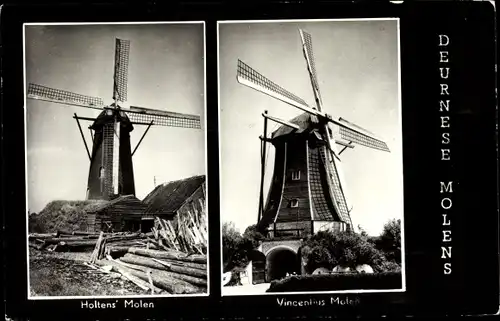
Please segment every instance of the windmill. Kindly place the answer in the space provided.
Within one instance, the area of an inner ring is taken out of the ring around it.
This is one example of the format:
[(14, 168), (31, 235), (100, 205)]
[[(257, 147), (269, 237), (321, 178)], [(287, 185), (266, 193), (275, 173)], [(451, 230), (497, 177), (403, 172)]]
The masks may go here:
[[(118, 105), (127, 101), (128, 68), (130, 47), (130, 41), (117, 38), (115, 42), (115, 61), (113, 83), (112, 103), (106, 105), (101, 98), (84, 95), (64, 90), (47, 87), (42, 85), (29, 83), (27, 90), (27, 98), (67, 105), (99, 110), (102, 112), (96, 118), (80, 117), (75, 113), (73, 117), (76, 121), (90, 162), (86, 199), (98, 199), (109, 200), (121, 195), (135, 195), (135, 188), (132, 158), (151, 126), (167, 126), (197, 129), (201, 128), (200, 116), (159, 110), (135, 106), (125, 107)], [(134, 130), (134, 125), (148, 126), (132, 151), (130, 140), (130, 133)], [(79, 120), (94, 122), (89, 127), (92, 139), (92, 148), (90, 152)]]
[[(367, 130), (342, 118), (335, 119), (325, 112), (320, 90), (314, 59), (311, 34), (299, 29), (303, 52), (315, 99), (314, 105), (307, 104), (304, 100), (270, 80), (239, 59), (237, 69), (237, 81), (242, 84), (279, 100), (305, 112), (288, 121), (268, 115), (266, 110), (262, 115), (264, 119), (264, 132), (261, 138), (261, 179), (258, 215), (258, 228), (270, 236), (294, 236), (298, 239), (325, 229), (332, 229), (338, 231), (353, 231), (349, 205), (345, 191), (345, 182), (341, 166), (341, 154), (347, 149), (358, 145), (383, 151), (390, 152), (386, 143)], [(271, 143), (275, 148), (274, 172), (266, 202), (264, 204), (264, 179), (266, 156), (266, 143)], [(267, 123), (268, 119), (282, 125), (267, 138)]]

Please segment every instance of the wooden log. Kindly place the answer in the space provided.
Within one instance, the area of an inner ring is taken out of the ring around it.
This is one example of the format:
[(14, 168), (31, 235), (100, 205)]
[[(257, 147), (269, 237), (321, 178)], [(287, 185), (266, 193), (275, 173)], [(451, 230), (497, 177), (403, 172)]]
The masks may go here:
[(95, 246), (94, 250), (91, 255), (90, 263), (95, 263), (96, 260), (100, 259), (99, 255), (101, 251), (102, 241), (103, 243), (104, 236), (103, 232), (101, 232)]
[(121, 259), (115, 261), (122, 264), (127, 267), (147, 273), (149, 270), (156, 275), (162, 276), (162, 275), (187, 282), (193, 285), (205, 287), (207, 286), (207, 282), (206, 278), (201, 278), (184, 274), (169, 271), (136, 264), (125, 262)]
[(58, 244), (58, 243), (63, 241), (66, 242), (70, 242), (89, 241), (95, 242), (97, 241), (97, 237), (93, 238), (95, 237), (90, 238), (85, 236), (81, 236), (77, 237), (66, 237), (50, 238), (43, 240), (48, 244)]
[(108, 242), (115, 241), (130, 240), (134, 239), (138, 239), (142, 238), (140, 234), (141, 233), (133, 233), (135, 234), (123, 235), (108, 235), (106, 238)]
[[(97, 239), (76, 239), (76, 240), (72, 238), (70, 239), (66, 239), (62, 238), (57, 242), (54, 243), (52, 242), (49, 243), (56, 244), (57, 244), (65, 246), (69, 248), (89, 247), (93, 247), (97, 244)], [(106, 243), (110, 243), (123, 241), (122, 240), (122, 238), (128, 238), (132, 239), (132, 237), (131, 237), (125, 236), (127, 237), (122, 237), (106, 238)]]
[(96, 239), (99, 235), (99, 234), (93, 232), (79, 231), (60, 230), (59, 230), (58, 230), (56, 234), (57, 236), (62, 235), (95, 235)]
[[(153, 244), (156, 248), (156, 249), (165, 250), (171, 250), (168, 247), (153, 239), (149, 238), (148, 237), (147, 241)], [(153, 249), (151, 246), (148, 248)]]
[(161, 261), (159, 262), (154, 259), (140, 256), (136, 255), (132, 255), (128, 256), (123, 256), (120, 260), (127, 263), (139, 265), (154, 268), (159, 270), (163, 270), (191, 276), (206, 279), (207, 277), (207, 271), (178, 265)]
[(154, 237), (154, 234), (152, 230), (151, 232), (143, 233), (141, 233), (141, 237), (142, 237), (146, 238), (151, 237), (149, 238)]
[(82, 241), (74, 241), (68, 242), (62, 241), (57, 244), (57, 252), (62, 252), (66, 251), (73, 252), (85, 252), (94, 249), (98, 240), (84, 240)]
[(69, 247), (93, 247), (96, 245), (97, 241), (98, 240), (82, 240), (74, 241), (76, 240), (70, 241), (62, 240), (57, 243), (57, 244)]
[(28, 240), (43, 239), (50, 239), (56, 237), (56, 234), (54, 233), (32, 233), (28, 235)]
[(190, 255), (180, 252), (171, 250), (167, 251), (146, 249), (138, 248), (133, 247), (125, 248), (116, 247), (115, 250), (125, 253), (137, 254), (137, 255), (150, 257), (160, 259), (169, 259), (182, 261), (186, 262), (190, 262), (206, 264), (207, 262), (207, 256), (203, 255), (196, 254)]
[[(170, 259), (161, 259), (161, 261), (169, 263), (174, 264), (181, 267), (187, 267), (197, 269), (204, 271), (207, 271), (207, 264), (199, 263), (188, 262)], [(130, 253), (126, 253), (122, 256), (126, 257), (133, 256), (137, 256), (134, 254)]]
[(119, 273), (132, 282), (144, 290), (151, 290), (152, 294), (157, 293), (157, 294), (161, 294), (165, 292), (161, 289), (148, 282), (146, 282), (140, 278), (130, 273), (123, 268), (124, 267), (113, 266), (111, 270)]
[[(191, 294), (204, 292), (204, 289), (190, 284), (187, 282), (173, 278), (168, 277), (163, 275), (160, 276), (153, 272), (152, 271), (151, 276), (154, 286), (165, 290), (170, 293), (175, 294)], [(136, 276), (144, 281), (150, 281), (147, 273), (122, 266), (116, 261), (101, 260), (96, 262), (98, 265), (103, 266), (109, 265), (114, 266), (118, 266), (132, 275)]]
[(207, 270), (202, 270), (178, 265), (174, 263), (170, 263), (165, 261), (154, 258), (153, 259), (154, 261), (161, 264), (165, 267), (166, 267), (168, 271), (184, 274), (199, 277), (206, 278), (207, 276)]
[(100, 248), (98, 254), (98, 259), (100, 259), (104, 258), (105, 254), (106, 245), (107, 243), (107, 239), (104, 238), (100, 246)]

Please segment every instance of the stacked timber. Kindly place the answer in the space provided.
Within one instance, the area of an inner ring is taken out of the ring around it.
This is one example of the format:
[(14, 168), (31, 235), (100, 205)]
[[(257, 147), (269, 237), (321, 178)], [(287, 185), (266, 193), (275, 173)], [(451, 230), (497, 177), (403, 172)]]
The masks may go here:
[[(155, 225), (152, 230), (154, 237), (154, 241), (151, 242), (158, 247), (173, 249), (188, 253), (193, 253), (206, 254), (206, 245), (208, 242), (208, 231), (205, 213), (194, 209), (193, 210), (187, 211), (177, 216), (175, 220), (167, 220), (157, 217), (155, 219)], [(203, 202), (201, 206), (204, 206)]]
[[(120, 273), (130, 280), (138, 285), (146, 287), (152, 292), (165, 291), (171, 294), (184, 294), (207, 293), (207, 259), (206, 255), (200, 254), (189, 254), (174, 250), (158, 250), (139, 247), (113, 246), (106, 245), (105, 258), (90, 262), (96, 264), (102, 268), (107, 268)], [(135, 279), (136, 283), (131, 279)]]
[[(67, 231), (59, 231), (55, 233), (37, 234), (36, 233), (30, 234), (28, 238), (30, 247), (36, 248), (40, 250), (44, 250), (60, 252), (87, 252), (96, 247), (100, 234), (80, 231), (75, 231), (71, 232)], [(106, 233), (101, 233), (106, 241), (107, 244), (113, 244), (123, 246), (147, 246), (147, 242), (148, 238), (152, 237), (154, 233), (132, 233), (128, 232)]]

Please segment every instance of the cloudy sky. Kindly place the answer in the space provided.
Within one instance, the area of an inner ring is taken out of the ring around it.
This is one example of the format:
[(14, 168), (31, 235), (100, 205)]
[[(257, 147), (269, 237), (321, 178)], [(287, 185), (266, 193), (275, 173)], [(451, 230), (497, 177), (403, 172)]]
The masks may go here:
[[(205, 156), (204, 39), (203, 23), (191, 24), (103, 25), (67, 25), (25, 26), (25, 40), (26, 81), (81, 94), (101, 97), (107, 105), (112, 102), (115, 38), (131, 40), (129, 68), (128, 97), (127, 104), (162, 110), (200, 115), (202, 120), (202, 130), (172, 127), (152, 126), (133, 158), (136, 189), (136, 196), (142, 199), (154, 188), (154, 176), (159, 183), (206, 173)], [(56, 199), (73, 200), (84, 200), (90, 163), (73, 114), (85, 117), (96, 117), (100, 111), (28, 99), (26, 103), (28, 207), (32, 212), (40, 211), (49, 202)], [(147, 127), (137, 125), (131, 135), (131, 146), (135, 146)], [(92, 123), (81, 120), (87, 142), (91, 146), (91, 138), (88, 127)]]
[[(392, 153), (387, 153), (359, 146), (345, 151), (341, 156), (346, 183), (345, 187), (352, 211), (352, 220), (355, 227), (359, 224), (372, 235), (378, 235), (387, 219), (403, 217), (402, 165), (402, 145), (399, 96), (398, 41), (398, 20), (366, 21), (352, 21), (253, 23), (227, 23), (219, 24), (220, 129), (221, 177), (221, 216), (223, 222), (232, 221), (242, 233), (249, 224), (255, 224), (257, 219), (260, 182), (260, 143), (258, 138), (263, 132), (263, 119), (261, 114), (265, 109), (273, 116), (284, 119), (290, 119), (303, 112), (293, 107), (238, 83), (236, 79), (237, 60), (240, 59), (273, 81), (302, 98), (312, 106), (314, 98), (302, 50), (298, 27), (311, 34), (313, 43), (317, 73), (325, 111), (335, 118), (342, 117), (369, 130), (386, 141)], [(273, 172), (274, 149), (268, 145), (265, 187), (265, 198)], [(271, 122), (271, 132), (279, 126)]]

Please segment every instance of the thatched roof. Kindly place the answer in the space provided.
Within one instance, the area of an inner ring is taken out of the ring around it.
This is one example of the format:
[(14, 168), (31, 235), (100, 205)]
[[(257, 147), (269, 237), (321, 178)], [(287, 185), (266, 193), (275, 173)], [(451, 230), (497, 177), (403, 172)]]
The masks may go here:
[(176, 212), (193, 193), (201, 186), (205, 183), (205, 175), (200, 175), (198, 176), (194, 176), (186, 179), (169, 182), (158, 186), (148, 195), (144, 198), (143, 203), (147, 205), (146, 214), (153, 214), (174, 215)]
[(126, 214), (141, 214), (145, 211), (147, 206), (141, 201), (133, 195), (123, 195), (115, 198), (115, 199), (108, 201), (104, 201), (92, 207), (92, 210), (88, 210), (88, 212), (100, 212), (106, 210), (109, 212), (117, 212), (118, 215), (122, 211)]

